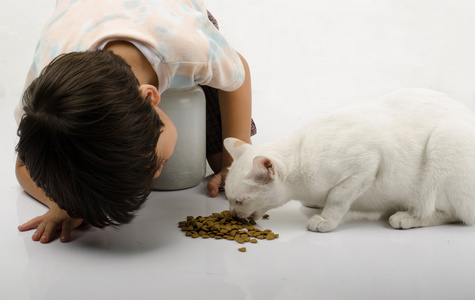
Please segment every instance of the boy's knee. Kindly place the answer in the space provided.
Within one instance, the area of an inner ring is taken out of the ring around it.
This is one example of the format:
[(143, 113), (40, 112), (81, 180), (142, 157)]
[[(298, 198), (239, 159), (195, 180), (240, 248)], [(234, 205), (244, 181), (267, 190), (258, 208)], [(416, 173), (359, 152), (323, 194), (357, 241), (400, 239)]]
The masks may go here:
[(209, 165), (210, 166), (214, 173), (218, 173), (221, 171), (222, 165), (222, 154), (221, 152), (219, 153), (212, 154), (207, 156), (207, 160)]

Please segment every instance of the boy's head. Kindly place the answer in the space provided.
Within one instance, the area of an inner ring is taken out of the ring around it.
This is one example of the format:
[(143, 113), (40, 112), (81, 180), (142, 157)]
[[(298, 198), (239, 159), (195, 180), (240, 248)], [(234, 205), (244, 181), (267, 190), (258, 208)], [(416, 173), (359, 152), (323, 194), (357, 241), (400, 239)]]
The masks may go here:
[(135, 211), (141, 207), (151, 190), (151, 182), (161, 163), (156, 151), (157, 143), (163, 124), (149, 100), (142, 97), (139, 91), (139, 84), (129, 65), (118, 56), (106, 51), (90, 51), (65, 54), (56, 59), (44, 69), (39, 77), (28, 87), (23, 96), (24, 114), (18, 129), (19, 141), (16, 149), (20, 159), (25, 165), (33, 181), (54, 201), (72, 217), (82, 218), (94, 226), (101, 227), (110, 225), (117, 226), (131, 221)]

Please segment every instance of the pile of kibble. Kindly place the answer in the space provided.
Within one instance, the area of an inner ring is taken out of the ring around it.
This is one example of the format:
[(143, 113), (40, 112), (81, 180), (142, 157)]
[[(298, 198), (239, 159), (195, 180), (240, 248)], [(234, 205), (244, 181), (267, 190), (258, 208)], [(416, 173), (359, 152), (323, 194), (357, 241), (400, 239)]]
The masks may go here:
[[(200, 237), (205, 239), (209, 238), (231, 240), (233, 240), (241, 244), (248, 242), (253, 243), (257, 243), (259, 239), (273, 240), (280, 235), (273, 233), (270, 229), (262, 230), (254, 227), (255, 223), (256, 222), (243, 220), (232, 217), (228, 210), (226, 210), (220, 213), (213, 213), (212, 215), (205, 217), (199, 216), (195, 218), (191, 216), (187, 217), (186, 221), (182, 221), (178, 223), (181, 230), (186, 232), (186, 236), (194, 238)], [(246, 248), (238, 248), (242, 252), (246, 251)], [(263, 217), (268, 219), (268, 214)]]

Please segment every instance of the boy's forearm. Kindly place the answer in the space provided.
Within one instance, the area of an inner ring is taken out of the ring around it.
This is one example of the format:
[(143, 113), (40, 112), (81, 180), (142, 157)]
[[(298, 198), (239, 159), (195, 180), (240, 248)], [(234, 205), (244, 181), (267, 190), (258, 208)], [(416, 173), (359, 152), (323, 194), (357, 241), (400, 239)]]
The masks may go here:
[[(222, 124), (222, 135), (223, 139), (230, 137), (234, 137), (249, 143), (251, 142), (250, 138), (252, 106), (252, 94), (250, 72), (248, 65), (244, 58), (240, 56), (243, 63), (246, 75), (244, 82), (239, 89), (232, 92), (219, 91), (219, 100)], [(232, 164), (232, 159), (225, 149), (223, 149), (223, 167)]]
[(16, 166), (16, 176), (19, 183), (26, 192), (37, 200), (50, 208), (54, 205), (58, 205), (47, 197), (42, 189), (38, 188), (29, 175), (23, 162), (17, 157)]

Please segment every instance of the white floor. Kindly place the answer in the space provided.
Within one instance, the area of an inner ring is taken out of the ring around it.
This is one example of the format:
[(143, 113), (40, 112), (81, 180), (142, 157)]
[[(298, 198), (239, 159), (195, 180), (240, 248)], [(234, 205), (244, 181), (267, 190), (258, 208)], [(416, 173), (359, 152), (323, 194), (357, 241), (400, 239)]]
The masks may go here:
[[(19, 233), (16, 226), (44, 212), (46, 208), (29, 198), (17, 184), (14, 173), (16, 129), (12, 111), (21, 94), (23, 83), (42, 25), (51, 14), (55, 1), (37, 0), (10, 1), (0, 0), (0, 156), (0, 234), (1, 238), (0, 299), (421, 299), (472, 299), (475, 292), (473, 272), (475, 264), (475, 227), (453, 225), (402, 231), (391, 229), (386, 220), (351, 220), (328, 234), (307, 232), (303, 224), (312, 211), (295, 202), (269, 212), (271, 219), (258, 221), (258, 226), (281, 234), (278, 240), (246, 244), (247, 252), (241, 253), (236, 242), (187, 238), (176, 225), (187, 216), (207, 215), (227, 209), (227, 203), (223, 195), (213, 199), (206, 195), (206, 180), (193, 189), (171, 192), (154, 192), (134, 222), (117, 230), (100, 230), (88, 227), (75, 231), (71, 243), (60, 243), (57, 239), (45, 246), (31, 240), (32, 232)], [(475, 2), (458, 0), (342, 1), (307, 0), (290, 1), (278, 0), (205, 0), (220, 23), (221, 29), (250, 63), (253, 78), (254, 116), (260, 133), (252, 141), (259, 144), (290, 133), (316, 116), (343, 106), (372, 99), (394, 89), (404, 87), (427, 87), (444, 91), (475, 109)]]

